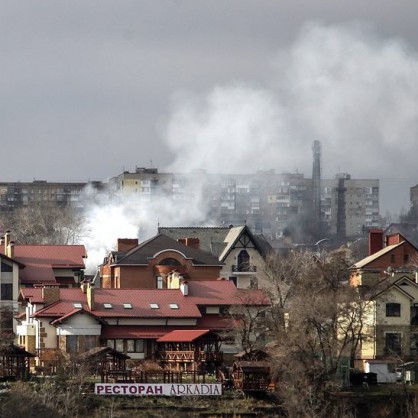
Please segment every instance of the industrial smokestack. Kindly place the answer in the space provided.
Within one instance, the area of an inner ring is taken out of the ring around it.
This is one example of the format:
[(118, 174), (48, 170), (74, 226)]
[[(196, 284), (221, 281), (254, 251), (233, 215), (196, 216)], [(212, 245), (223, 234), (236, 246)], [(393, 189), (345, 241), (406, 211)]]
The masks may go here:
[(313, 158), (312, 186), (313, 192), (313, 220), (315, 223), (317, 235), (317, 238), (320, 238), (321, 232), (321, 145), (320, 141), (316, 140), (312, 144)]

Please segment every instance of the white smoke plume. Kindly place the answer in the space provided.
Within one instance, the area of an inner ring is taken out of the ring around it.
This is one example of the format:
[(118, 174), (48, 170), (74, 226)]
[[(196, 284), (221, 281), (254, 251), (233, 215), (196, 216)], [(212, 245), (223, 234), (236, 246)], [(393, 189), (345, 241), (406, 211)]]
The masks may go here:
[[(418, 130), (418, 56), (399, 40), (380, 39), (365, 25), (326, 26), (319, 24), (308, 24), (288, 50), (279, 51), (276, 64), (263, 84), (255, 86), (243, 81), (217, 87), (203, 94), (186, 93), (178, 94), (173, 101), (172, 115), (166, 130), (167, 145), (177, 156), (172, 165), (160, 171), (171, 172), (185, 172), (195, 169), (203, 169), (213, 173), (250, 173), (260, 169), (274, 168), (277, 172), (302, 172), (310, 178), (312, 167), (311, 143), (315, 140), (321, 140), (323, 153), (322, 159), (323, 177), (331, 177), (339, 171), (351, 173), (354, 178), (402, 177), (417, 177), (416, 157)], [(106, 249), (113, 247), (117, 238), (139, 236), (141, 240), (155, 234), (158, 222), (162, 225), (188, 225), (208, 223), (206, 208), (200, 207), (199, 197), (185, 205), (166, 198), (150, 201), (135, 201), (133, 197), (122, 202), (109, 201), (105, 204), (93, 206), (88, 213), (88, 223), (91, 237), (86, 244), (92, 260), (94, 252), (103, 257)]]
[(175, 100), (173, 115), (167, 130), (168, 144), (178, 157), (170, 169), (174, 171), (190, 167), (204, 168), (213, 172), (253, 172), (258, 169), (274, 168), (279, 172), (300, 170), (310, 177), (312, 166), (311, 144), (316, 138), (322, 142), (324, 174), (332, 177), (339, 170), (352, 173), (355, 178), (382, 177), (385, 171), (381, 164), (390, 164), (394, 161), (403, 161), (402, 167), (397, 167), (397, 176), (417, 175), (414, 165), (418, 124), (418, 60), (416, 54), (398, 40), (380, 40), (365, 25), (327, 26), (311, 24), (305, 27), (293, 45), (278, 54), (275, 70), (262, 88), (241, 84), (217, 87), (205, 95), (192, 95)]

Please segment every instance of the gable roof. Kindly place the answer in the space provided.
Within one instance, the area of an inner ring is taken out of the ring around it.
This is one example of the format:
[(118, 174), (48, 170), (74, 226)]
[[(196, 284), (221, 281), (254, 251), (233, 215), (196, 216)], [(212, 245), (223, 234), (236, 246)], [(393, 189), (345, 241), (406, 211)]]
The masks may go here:
[(199, 247), (203, 250), (212, 253), (216, 257), (223, 262), (238, 240), (243, 234), (247, 234), (257, 250), (264, 256), (273, 249), (263, 236), (252, 234), (247, 225), (234, 227), (233, 226), (225, 227), (159, 227), (157, 232), (168, 236), (175, 240), (187, 238), (199, 238)]
[(403, 241), (397, 244), (386, 246), (386, 247), (367, 257), (359, 261), (352, 266), (351, 269), (357, 269), (362, 268), (366, 266), (372, 262), (392, 251), (392, 250), (405, 244), (408, 241)]
[(18, 261), (13, 258), (11, 258), (7, 256), (0, 251), (0, 260), (4, 260), (9, 262), (12, 263), (16, 264), (20, 267), (18, 268), (25, 268), (25, 265), (22, 263)]
[(20, 274), (20, 281), (25, 284), (44, 283), (56, 282), (55, 278), (54, 269), (84, 269), (85, 265), (84, 260), (87, 256), (86, 250), (84, 245), (24, 245), (14, 244), (14, 250), (13, 259), (26, 266)]
[[(231, 281), (203, 281), (189, 283), (189, 296), (184, 296), (180, 289), (94, 289), (94, 310), (89, 310), (86, 294), (79, 288), (60, 288), (60, 299), (53, 303), (35, 312), (34, 317), (59, 318), (59, 322), (83, 310), (104, 320), (108, 318), (168, 318), (172, 317), (181, 318), (194, 318), (198, 319), (202, 317), (198, 306), (226, 306), (240, 304), (258, 305), (267, 306), (269, 302), (265, 294), (259, 290), (237, 290)], [(22, 288), (20, 299), (27, 300), (32, 303), (43, 304), (42, 288)], [(76, 307), (73, 303), (78, 303), (81, 305)]]
[(152, 259), (161, 252), (172, 250), (180, 253), (187, 259), (191, 259), (194, 265), (202, 265), (221, 266), (222, 264), (214, 255), (208, 252), (187, 246), (163, 234), (160, 234), (140, 244), (123, 255), (120, 252), (118, 258), (115, 264), (120, 265), (148, 265), (150, 259)]

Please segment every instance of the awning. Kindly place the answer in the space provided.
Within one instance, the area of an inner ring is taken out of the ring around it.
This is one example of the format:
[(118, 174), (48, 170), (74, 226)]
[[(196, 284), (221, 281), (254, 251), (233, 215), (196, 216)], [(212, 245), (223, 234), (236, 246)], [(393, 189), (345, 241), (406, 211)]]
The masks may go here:
[(211, 331), (209, 330), (175, 330), (168, 333), (157, 340), (157, 342), (191, 342), (204, 335)]

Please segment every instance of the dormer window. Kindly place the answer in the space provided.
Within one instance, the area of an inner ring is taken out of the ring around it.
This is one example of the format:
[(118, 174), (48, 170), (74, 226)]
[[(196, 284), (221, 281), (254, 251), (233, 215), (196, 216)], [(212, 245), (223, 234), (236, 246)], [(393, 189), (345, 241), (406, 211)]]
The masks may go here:
[(111, 303), (104, 303), (103, 305), (105, 309), (112, 309), (113, 307)]
[(150, 308), (153, 309), (159, 309), (159, 305), (156, 303), (150, 303)]

